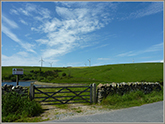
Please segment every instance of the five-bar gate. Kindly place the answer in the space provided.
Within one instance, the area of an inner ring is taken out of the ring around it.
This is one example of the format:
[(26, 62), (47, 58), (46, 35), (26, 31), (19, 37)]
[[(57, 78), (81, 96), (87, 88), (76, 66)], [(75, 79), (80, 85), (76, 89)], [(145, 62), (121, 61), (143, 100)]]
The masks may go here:
[(96, 101), (95, 96), (96, 98), (96, 92), (95, 94), (96, 86), (95, 84), (88, 86), (59, 86), (47, 87), (49, 86), (44, 87), (34, 86), (32, 83), (30, 86), (30, 91), (29, 93), (31, 101), (33, 99), (34, 99), (44, 105), (61, 104), (66, 104), (83, 103), (95, 103)]

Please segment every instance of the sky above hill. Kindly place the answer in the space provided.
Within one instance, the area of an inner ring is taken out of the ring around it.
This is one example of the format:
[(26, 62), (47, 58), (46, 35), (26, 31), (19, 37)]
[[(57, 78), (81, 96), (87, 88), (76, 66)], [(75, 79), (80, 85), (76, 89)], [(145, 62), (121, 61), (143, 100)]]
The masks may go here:
[(41, 66), (41, 57), (43, 58), (43, 67), (48, 67), (85, 66), (89, 66), (89, 59), (92, 66), (123, 63), (156, 62), (163, 62), (163, 2), (2, 2), (1, 25), (1, 66)]

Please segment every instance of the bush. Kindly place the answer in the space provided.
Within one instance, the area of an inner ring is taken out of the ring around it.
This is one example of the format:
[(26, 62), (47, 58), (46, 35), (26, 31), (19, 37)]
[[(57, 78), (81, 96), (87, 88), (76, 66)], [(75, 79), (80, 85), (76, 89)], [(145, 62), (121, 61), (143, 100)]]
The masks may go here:
[(16, 77), (12, 77), (10, 78), (12, 82), (15, 82), (16, 81)]
[(62, 73), (62, 76), (65, 77), (66, 75), (66, 73)]
[(163, 86), (163, 79), (161, 79), (159, 80), (158, 81), (161, 86)]
[(44, 80), (44, 77), (39, 76), (38, 75), (37, 80), (40, 81)]
[(46, 78), (50, 81), (54, 79), (54, 77), (50, 76), (49, 76)]
[(9, 122), (16, 121), (16, 120), (21, 118), (32, 117), (37, 115), (43, 112), (43, 111), (40, 104), (34, 101), (32, 101), (27, 97), (29, 96), (22, 96), (19, 94), (15, 92), (11, 92), (9, 93), (3, 94), (2, 97), (2, 121), (5, 122)]

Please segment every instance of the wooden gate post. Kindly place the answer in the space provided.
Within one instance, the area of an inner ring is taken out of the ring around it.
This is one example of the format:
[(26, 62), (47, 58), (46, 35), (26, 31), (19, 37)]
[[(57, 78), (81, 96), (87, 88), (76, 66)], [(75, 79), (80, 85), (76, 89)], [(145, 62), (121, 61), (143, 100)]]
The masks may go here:
[(94, 82), (92, 86), (93, 88), (92, 87), (93, 90), (93, 103), (96, 103), (96, 84)]
[(93, 103), (92, 98), (92, 91), (93, 87), (91, 83), (90, 88), (90, 103)]
[(34, 98), (34, 86), (32, 82), (30, 85), (29, 92), (29, 96), (32, 101)]

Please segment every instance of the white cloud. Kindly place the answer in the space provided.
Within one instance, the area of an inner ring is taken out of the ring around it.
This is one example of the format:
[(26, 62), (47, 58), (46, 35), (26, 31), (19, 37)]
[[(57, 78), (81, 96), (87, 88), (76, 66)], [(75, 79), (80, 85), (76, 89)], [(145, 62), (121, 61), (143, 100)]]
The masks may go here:
[(32, 12), (36, 11), (37, 6), (34, 4), (29, 3), (25, 4), (25, 10), (29, 12)]
[(43, 8), (41, 6), (38, 10), (38, 13), (44, 17), (42, 18), (50, 18), (50, 12), (47, 8)]
[[(42, 58), (38, 57), (36, 57), (29, 53), (24, 51), (20, 52), (19, 52), (15, 54), (14, 54), (11, 56), (7, 56), (2, 54), (1, 57), (2, 58), (1, 61), (2, 66), (26, 66), (24, 65), (29, 66), (41, 66), (41, 63), (38, 61)], [(46, 66), (50, 66), (50, 64), (48, 63), (53, 62), (53, 66), (54, 65), (60, 60), (49, 59), (46, 59), (46, 62), (45, 59), (43, 65)]]
[(19, 15), (18, 11), (14, 9), (10, 9), (10, 14), (14, 14)]
[(163, 51), (163, 42), (158, 44), (157, 44), (150, 47), (143, 52), (152, 52), (159, 51)]
[(110, 58), (99, 58), (96, 60), (104, 60), (102, 61), (106, 60), (110, 60)]
[(110, 44), (104, 44), (102, 45), (94, 48), (92, 49), (96, 49), (108, 46)]
[(165, 62), (163, 61), (165, 60), (160, 60), (161, 63)]
[(26, 25), (28, 25), (28, 23), (22, 19), (20, 19), (20, 22)]
[(128, 56), (133, 53), (133, 51), (130, 51), (128, 52), (123, 53), (116, 55), (120, 57)]
[(19, 52), (16, 54), (20, 55), (24, 57), (28, 57), (30, 55), (26, 52), (22, 51), (23, 52)]
[[(83, 48), (95, 43), (88, 43), (83, 39), (84, 35), (88, 33), (99, 29), (102, 28), (112, 20), (108, 20), (109, 16), (110, 16), (109, 12), (106, 11), (106, 7), (108, 7), (109, 3), (101, 4), (98, 3), (98, 6), (93, 4), (86, 3), (80, 2), (74, 2), (73, 4), (69, 2), (67, 3), (66, 1), (66, 4), (62, 6), (64, 7), (56, 6), (55, 12), (61, 17), (58, 19), (54, 17), (51, 17), (51, 12), (46, 8), (41, 7), (31, 3), (27, 3), (23, 4), (20, 8), (11, 9), (10, 12), (19, 15), (17, 14), (22, 14), (27, 16), (31, 16), (32, 17), (27, 17), (32, 21), (33, 19), (33, 24), (29, 24), (31, 31), (35, 31), (38, 33), (43, 34), (42, 38), (34, 40), (40, 45), (45, 45), (45, 49), (42, 54), (43, 57), (48, 58), (54, 56), (64, 55), (65, 54), (72, 51), (73, 49), (78, 47)], [(35, 52), (33, 48), (35, 47), (32, 44), (23, 42), (12, 32), (6, 27), (2, 26), (4, 27), (3, 32), (9, 37), (19, 44), (28, 51)], [(19, 21), (24, 24), (28, 25), (27, 21), (23, 20), (25, 19), (20, 18)], [(74, 8), (68, 8), (68, 6), (75, 6)], [(93, 5), (92, 7), (89, 5)], [(78, 5), (78, 8), (77, 6), (74, 5)], [(64, 2), (59, 2), (62, 3)]]
[(24, 8), (19, 8), (19, 10), (18, 8), (19, 12), (27, 16), (30, 16), (31, 15), (28, 10), (22, 9)]
[(155, 14), (159, 12), (163, 11), (163, 6), (162, 2), (154, 2), (152, 3), (147, 7), (138, 11), (134, 13), (132, 13), (135, 18), (139, 18), (145, 16)]
[(149, 63), (152, 62), (150, 63), (157, 62), (163, 63), (165, 61), (163, 60), (152, 60), (150, 61), (138, 61), (141, 62)]
[(60, 19), (54, 18), (50, 20), (44, 21), (40, 26), (36, 27), (32, 27), (31, 30), (43, 33), (46, 33), (46, 38), (40, 38), (35, 41), (40, 44), (44, 44), (48, 47), (47, 48), (43, 54), (45, 58), (54, 56), (63, 55), (73, 50), (74, 48), (79, 47), (84, 48), (81, 46), (89, 46), (89, 44), (84, 45), (84, 41), (82, 40), (81, 40), (84, 34), (97, 30), (105, 26), (105, 22), (109, 23), (108, 22), (103, 20), (100, 17), (104, 15), (104, 17), (109, 17), (109, 13), (103, 13), (105, 9), (102, 4), (102, 8), (98, 10), (98, 8), (94, 8), (94, 9), (90, 7), (89, 8), (83, 7), (71, 9), (72, 8), (62, 7), (56, 6), (56, 11), (57, 13), (60, 17)]
[(46, 33), (50, 32), (55, 31), (61, 26), (62, 26), (62, 22), (58, 19), (57, 18), (53, 18), (50, 22), (48, 21), (47, 20), (44, 24), (43, 22), (43, 26), (42, 24), (38, 29), (39, 29)]
[(12, 28), (19, 28), (17, 24), (18, 23), (13, 22), (15, 21), (10, 20), (6, 17), (3, 15), (2, 16), (2, 23), (5, 24), (6, 24)]
[(40, 44), (48, 44), (49, 40), (45, 39), (39, 39), (35, 41), (38, 42)]
[(163, 2), (154, 2), (150, 3), (146, 3), (146, 6), (141, 9), (138, 10), (129, 14), (130, 15), (126, 17), (122, 17), (121, 20), (132, 19), (140, 18), (146, 16), (158, 13), (163, 11)]
[(123, 53), (116, 55), (120, 57), (129, 56), (134, 56), (145, 53), (151, 52), (162, 51), (163, 53), (163, 43), (159, 43), (159, 44), (152, 45), (152, 46), (144, 50), (140, 50), (135, 52), (131, 51), (124, 53)]
[(35, 46), (33, 45), (32, 44), (21, 41), (15, 34), (10, 31), (7, 27), (2, 24), (2, 32), (5, 34), (14, 41), (21, 45), (23, 48), (30, 52), (37, 53), (31, 48)]
[(29, 57), (22, 56), (27, 54), (23, 52), (21, 53), (15, 54), (11, 56), (7, 56), (2, 54), (2, 66), (26, 66), (24, 65), (29, 66), (36, 66), (40, 65), (39, 61), (40, 60), (35, 58), (37, 57), (31, 57), (33, 56)]
[[(12, 14), (13, 13), (19, 15), (23, 14), (23, 15), (27, 16), (31, 16), (32, 17), (33, 15), (33, 18), (39, 21), (43, 21), (43, 19), (51, 18), (50, 13), (50, 11), (46, 8), (41, 7), (31, 3), (24, 3), (26, 4), (22, 4), (22, 7), (14, 9), (10, 9), (10, 13)], [(37, 14), (39, 15), (34, 15)]]

